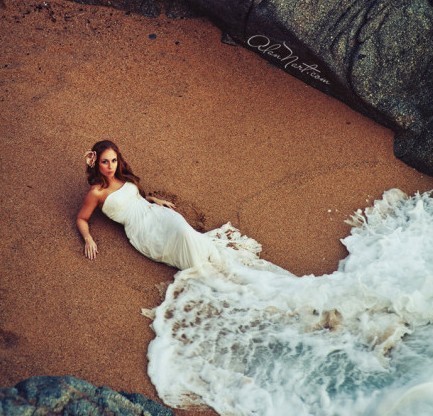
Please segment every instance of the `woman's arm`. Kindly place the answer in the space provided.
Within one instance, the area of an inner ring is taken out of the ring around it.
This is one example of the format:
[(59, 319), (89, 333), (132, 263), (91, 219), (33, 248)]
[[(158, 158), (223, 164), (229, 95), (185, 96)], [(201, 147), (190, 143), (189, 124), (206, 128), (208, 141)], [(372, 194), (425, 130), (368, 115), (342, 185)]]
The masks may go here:
[(174, 209), (176, 208), (174, 204), (171, 202), (165, 200), (159, 199), (155, 197), (151, 196), (147, 196), (146, 199), (148, 201), (152, 203), (156, 203), (158, 205), (164, 206), (169, 208)]
[(77, 227), (85, 242), (85, 246), (84, 251), (85, 256), (91, 260), (95, 259), (96, 255), (98, 252), (97, 246), (90, 233), (89, 226), (89, 220), (96, 207), (97, 207), (99, 202), (99, 198), (93, 190), (90, 190), (86, 196), (84, 200), (83, 204), (79, 212), (78, 212), (76, 221)]

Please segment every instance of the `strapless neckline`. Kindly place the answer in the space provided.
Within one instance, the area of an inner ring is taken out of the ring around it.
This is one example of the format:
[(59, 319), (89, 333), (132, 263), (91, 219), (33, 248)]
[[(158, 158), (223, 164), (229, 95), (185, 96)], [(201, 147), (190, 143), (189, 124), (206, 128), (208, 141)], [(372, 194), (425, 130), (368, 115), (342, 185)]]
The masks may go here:
[(125, 186), (128, 182), (126, 182), (122, 184), (122, 186), (117, 189), (109, 194), (104, 201), (101, 207), (102, 211), (106, 203), (110, 196), (114, 194), (124, 188)]

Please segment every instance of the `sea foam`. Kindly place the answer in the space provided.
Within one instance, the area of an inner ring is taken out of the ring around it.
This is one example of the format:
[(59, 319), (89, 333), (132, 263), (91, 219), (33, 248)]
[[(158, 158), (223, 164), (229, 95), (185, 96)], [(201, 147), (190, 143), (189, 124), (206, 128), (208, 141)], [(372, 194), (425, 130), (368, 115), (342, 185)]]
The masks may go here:
[(253, 240), (243, 237), (229, 226), (209, 234), (211, 238), (228, 237), (235, 249), (220, 248), (225, 255), (224, 264), (214, 265), (210, 264), (176, 273), (174, 282), (168, 288), (164, 302), (156, 309), (153, 325), (156, 337), (149, 346), (149, 374), (160, 396), (167, 405), (181, 407), (206, 404), (222, 415), (274, 416), (301, 415), (433, 415), (433, 246), (433, 200), (429, 193), (419, 194), (409, 198), (399, 190), (393, 189), (384, 193), (383, 197), (363, 212), (359, 211), (350, 220), (353, 226), (350, 235), (342, 240), (349, 253), (333, 274), (316, 277), (311, 275), (300, 278), (266, 261), (258, 259)]

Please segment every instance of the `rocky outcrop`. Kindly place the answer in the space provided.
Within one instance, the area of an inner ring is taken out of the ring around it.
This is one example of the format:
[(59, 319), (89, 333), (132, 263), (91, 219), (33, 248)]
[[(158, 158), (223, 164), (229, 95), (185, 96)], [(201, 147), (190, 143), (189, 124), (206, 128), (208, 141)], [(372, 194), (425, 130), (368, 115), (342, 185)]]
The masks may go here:
[(129, 416), (173, 416), (173, 412), (167, 408), (139, 394), (130, 394), (123, 392), (116, 392), (107, 387), (96, 387), (86, 381), (70, 376), (55, 377), (51, 376), (36, 376), (19, 383), (14, 387), (0, 389), (0, 415), (11, 416), (49, 415), (92, 416), (106, 415)]
[(335, 96), (364, 114), (396, 131), (395, 154), (409, 164), (422, 171), (433, 175), (433, 6), (429, 0), (345, 0), (341, 1), (299, 0), (252, 0), (235, 1), (229, 0), (189, 0), (195, 5), (206, 11), (221, 28), (245, 46), (260, 54), (286, 71), (328, 94)]
[(84, 4), (109, 6), (129, 12), (138, 13), (148, 17), (156, 17), (163, 13), (164, 13), (171, 18), (182, 18), (195, 17), (199, 15), (199, 12), (190, 4), (185, 0), (72, 0)]
[(185, 11), (174, 17), (183, 17), (198, 10), (208, 16), (226, 33), (237, 42), (259, 54), (285, 71), (328, 94), (340, 99), (351, 107), (395, 131), (395, 154), (408, 164), (433, 176), (433, 3), (428, 0), (334, 0), (327, 1), (313, 0), (183, 0), (80, 0), (89, 3), (108, 3), (117, 7), (150, 15), (147, 11), (153, 8), (155, 16), (163, 9), (169, 12), (175, 6)]

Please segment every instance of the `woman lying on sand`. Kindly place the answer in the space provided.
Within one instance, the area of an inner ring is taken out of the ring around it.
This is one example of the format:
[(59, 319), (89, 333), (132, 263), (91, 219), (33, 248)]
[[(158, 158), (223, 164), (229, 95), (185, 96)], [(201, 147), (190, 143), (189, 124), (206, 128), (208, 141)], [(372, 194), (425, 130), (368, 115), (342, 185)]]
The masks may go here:
[(144, 197), (144, 193), (139, 184), (140, 178), (133, 173), (129, 165), (123, 157), (116, 144), (108, 140), (98, 141), (86, 155), (88, 183), (91, 187), (77, 216), (77, 226), (85, 242), (84, 252), (86, 257), (92, 260), (96, 257), (98, 250), (97, 245), (89, 232), (89, 220), (95, 209), (99, 206), (103, 213), (113, 220), (124, 225), (126, 233), (132, 245), (144, 255), (156, 261), (163, 262), (182, 270), (210, 260), (210, 255), (216, 255), (216, 250), (209, 238), (193, 229), (182, 216), (174, 210), (175, 206), (173, 203), (150, 196)]

